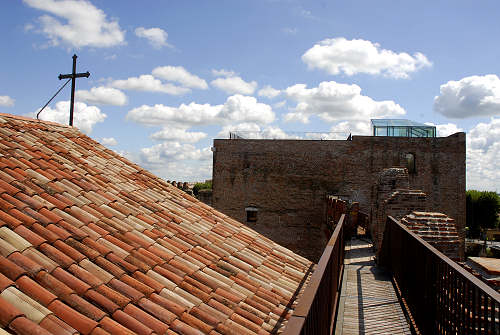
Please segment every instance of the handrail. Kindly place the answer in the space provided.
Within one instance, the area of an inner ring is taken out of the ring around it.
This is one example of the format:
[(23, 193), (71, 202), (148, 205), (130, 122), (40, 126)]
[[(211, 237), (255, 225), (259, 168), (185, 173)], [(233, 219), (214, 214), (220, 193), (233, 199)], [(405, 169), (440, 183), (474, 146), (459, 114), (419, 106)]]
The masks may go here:
[(344, 264), (344, 225), (345, 213), (340, 218), (332, 235), (307, 286), (299, 300), (297, 305), (284, 330), (283, 335), (313, 334), (318, 335), (327, 334), (331, 334), (335, 326), (335, 317), (340, 296), (340, 288)]
[(468, 272), (392, 217), (388, 216), (381, 247), (378, 256), (380, 265), (385, 266), (392, 272), (394, 282), (399, 291), (404, 305), (417, 332), (423, 334), (500, 334), (500, 294)]

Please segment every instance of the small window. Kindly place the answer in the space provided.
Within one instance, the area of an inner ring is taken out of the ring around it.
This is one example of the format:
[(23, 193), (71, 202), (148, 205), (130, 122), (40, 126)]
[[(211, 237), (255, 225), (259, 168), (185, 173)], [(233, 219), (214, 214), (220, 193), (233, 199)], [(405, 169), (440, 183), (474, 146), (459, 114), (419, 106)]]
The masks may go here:
[(247, 218), (246, 222), (257, 222), (257, 217), (258, 209), (254, 207), (246, 207), (245, 209)]
[(408, 153), (405, 155), (406, 161), (406, 163), (408, 171), (409, 174), (416, 173), (415, 159), (415, 155), (412, 153)]

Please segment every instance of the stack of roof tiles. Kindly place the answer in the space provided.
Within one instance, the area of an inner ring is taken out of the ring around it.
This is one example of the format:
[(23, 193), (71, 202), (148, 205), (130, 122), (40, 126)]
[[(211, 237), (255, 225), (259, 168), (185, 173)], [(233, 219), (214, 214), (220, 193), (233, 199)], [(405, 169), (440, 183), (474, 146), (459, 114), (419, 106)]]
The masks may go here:
[(0, 334), (179, 334), (264, 334), (281, 332), (294, 307), (297, 295), (313, 267), (309, 261), (280, 246), (245, 226), (195, 199), (113, 152), (71, 127), (0, 114)]
[(414, 211), (400, 219), (401, 223), (405, 224), (409, 229), (418, 235), (427, 242), (453, 260), (460, 260), (459, 255), (459, 238), (456, 226), (453, 219), (442, 213)]

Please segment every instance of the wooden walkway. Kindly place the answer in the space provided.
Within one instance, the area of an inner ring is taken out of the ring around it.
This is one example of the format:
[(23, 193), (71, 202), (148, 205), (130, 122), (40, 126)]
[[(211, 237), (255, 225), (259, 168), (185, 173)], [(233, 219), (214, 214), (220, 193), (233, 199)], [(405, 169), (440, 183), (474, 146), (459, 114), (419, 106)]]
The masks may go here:
[(342, 288), (335, 334), (341, 335), (382, 334), (412, 334), (402, 310), (389, 275), (375, 265), (372, 244), (362, 240), (354, 239), (346, 242), (346, 248), (345, 267), (342, 282)]

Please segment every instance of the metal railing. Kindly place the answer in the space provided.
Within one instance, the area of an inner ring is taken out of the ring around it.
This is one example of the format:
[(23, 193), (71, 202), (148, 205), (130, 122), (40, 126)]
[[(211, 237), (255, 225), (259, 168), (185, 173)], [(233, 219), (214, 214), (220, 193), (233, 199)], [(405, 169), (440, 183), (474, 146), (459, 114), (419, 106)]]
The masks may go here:
[(306, 132), (290, 131), (274, 130), (270, 130), (258, 131), (229, 131), (229, 139), (263, 139), (286, 140), (345, 140), (349, 138), (350, 132), (348, 131), (334, 132)]
[(342, 276), (344, 265), (344, 221), (345, 215), (342, 215), (339, 220), (333, 233), (308, 284), (298, 302), (297, 306), (289, 320), (285, 329), (283, 335), (314, 334), (314, 335), (331, 334), (335, 327), (335, 318), (340, 296), (340, 291)]
[(500, 294), (462, 268), (456, 263), (433, 247), (393, 218), (388, 216), (382, 243), (378, 256), (380, 265), (385, 266), (392, 272), (394, 283), (416, 332), (422, 334), (500, 334)]

